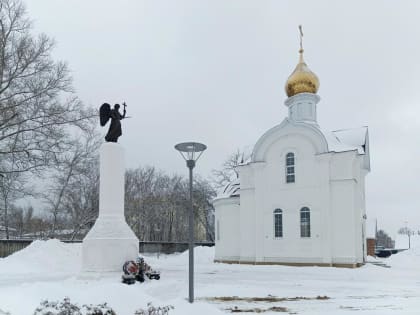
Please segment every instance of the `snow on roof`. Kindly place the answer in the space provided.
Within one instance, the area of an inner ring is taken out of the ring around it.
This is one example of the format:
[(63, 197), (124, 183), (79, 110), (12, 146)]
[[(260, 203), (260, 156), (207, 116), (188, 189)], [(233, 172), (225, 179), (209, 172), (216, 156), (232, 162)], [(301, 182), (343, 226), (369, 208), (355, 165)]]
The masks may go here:
[(338, 130), (330, 132), (323, 131), (324, 136), (325, 136), (328, 143), (328, 148), (330, 152), (340, 152), (357, 150), (359, 154), (365, 154), (366, 136), (368, 131), (367, 127), (360, 127), (362, 128), (348, 129)]
[(239, 178), (236, 178), (236, 179), (224, 186), (218, 193), (216, 198), (214, 199), (220, 199), (225, 198), (236, 197), (240, 195), (239, 191), (240, 189), (240, 182)]

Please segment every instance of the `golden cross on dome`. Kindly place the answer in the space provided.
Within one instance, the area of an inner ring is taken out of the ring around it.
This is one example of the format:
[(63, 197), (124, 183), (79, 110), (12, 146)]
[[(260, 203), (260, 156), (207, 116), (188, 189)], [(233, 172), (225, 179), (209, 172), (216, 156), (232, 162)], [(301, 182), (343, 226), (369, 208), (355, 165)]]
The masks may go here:
[(302, 45), (303, 38), (303, 34), (302, 25), (299, 25), (300, 39), (300, 48), (299, 52), (302, 53), (303, 53), (304, 49), (303, 51), (303, 43)]

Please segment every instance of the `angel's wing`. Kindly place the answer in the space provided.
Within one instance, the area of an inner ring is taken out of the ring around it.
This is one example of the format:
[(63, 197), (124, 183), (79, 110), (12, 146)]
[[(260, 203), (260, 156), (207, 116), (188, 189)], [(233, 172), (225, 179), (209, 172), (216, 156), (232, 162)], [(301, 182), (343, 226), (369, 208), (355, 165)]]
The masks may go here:
[(99, 110), (100, 120), (100, 124), (101, 126), (105, 126), (105, 125), (108, 121), (110, 117), (110, 113), (111, 109), (110, 105), (107, 103), (103, 103), (105, 104), (102, 104)]

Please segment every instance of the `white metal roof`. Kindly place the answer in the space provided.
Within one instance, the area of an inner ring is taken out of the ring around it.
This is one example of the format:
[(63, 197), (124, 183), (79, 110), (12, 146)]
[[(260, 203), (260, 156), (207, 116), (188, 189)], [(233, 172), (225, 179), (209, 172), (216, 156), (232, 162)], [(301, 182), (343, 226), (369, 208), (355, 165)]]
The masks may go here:
[(366, 150), (366, 146), (368, 127), (360, 127), (362, 128), (346, 129), (338, 130), (330, 132), (323, 132), (327, 140), (330, 153), (331, 152), (340, 152), (352, 150), (357, 150), (359, 154), (364, 154)]

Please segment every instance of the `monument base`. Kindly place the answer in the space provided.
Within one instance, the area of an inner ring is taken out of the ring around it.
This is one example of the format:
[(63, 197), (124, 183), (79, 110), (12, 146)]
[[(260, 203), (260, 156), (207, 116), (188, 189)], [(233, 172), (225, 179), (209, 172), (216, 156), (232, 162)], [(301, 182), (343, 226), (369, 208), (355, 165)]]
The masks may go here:
[(137, 258), (139, 251), (139, 242), (137, 238), (125, 221), (123, 217), (108, 216), (104, 216), (98, 218), (95, 224), (83, 240), (82, 251), (82, 272), (103, 272), (122, 271), (122, 267), (125, 261), (129, 260), (133, 260)]
[(94, 225), (84, 239), (82, 246), (82, 272), (93, 272), (97, 273), (117, 271), (121, 273), (124, 262), (128, 260), (133, 260), (137, 258), (139, 251), (139, 242), (136, 236), (125, 221), (124, 212), (124, 177), (125, 173), (124, 160), (124, 149), (117, 143), (106, 142), (102, 145), (100, 151), (100, 183), (99, 206), (99, 215)]

